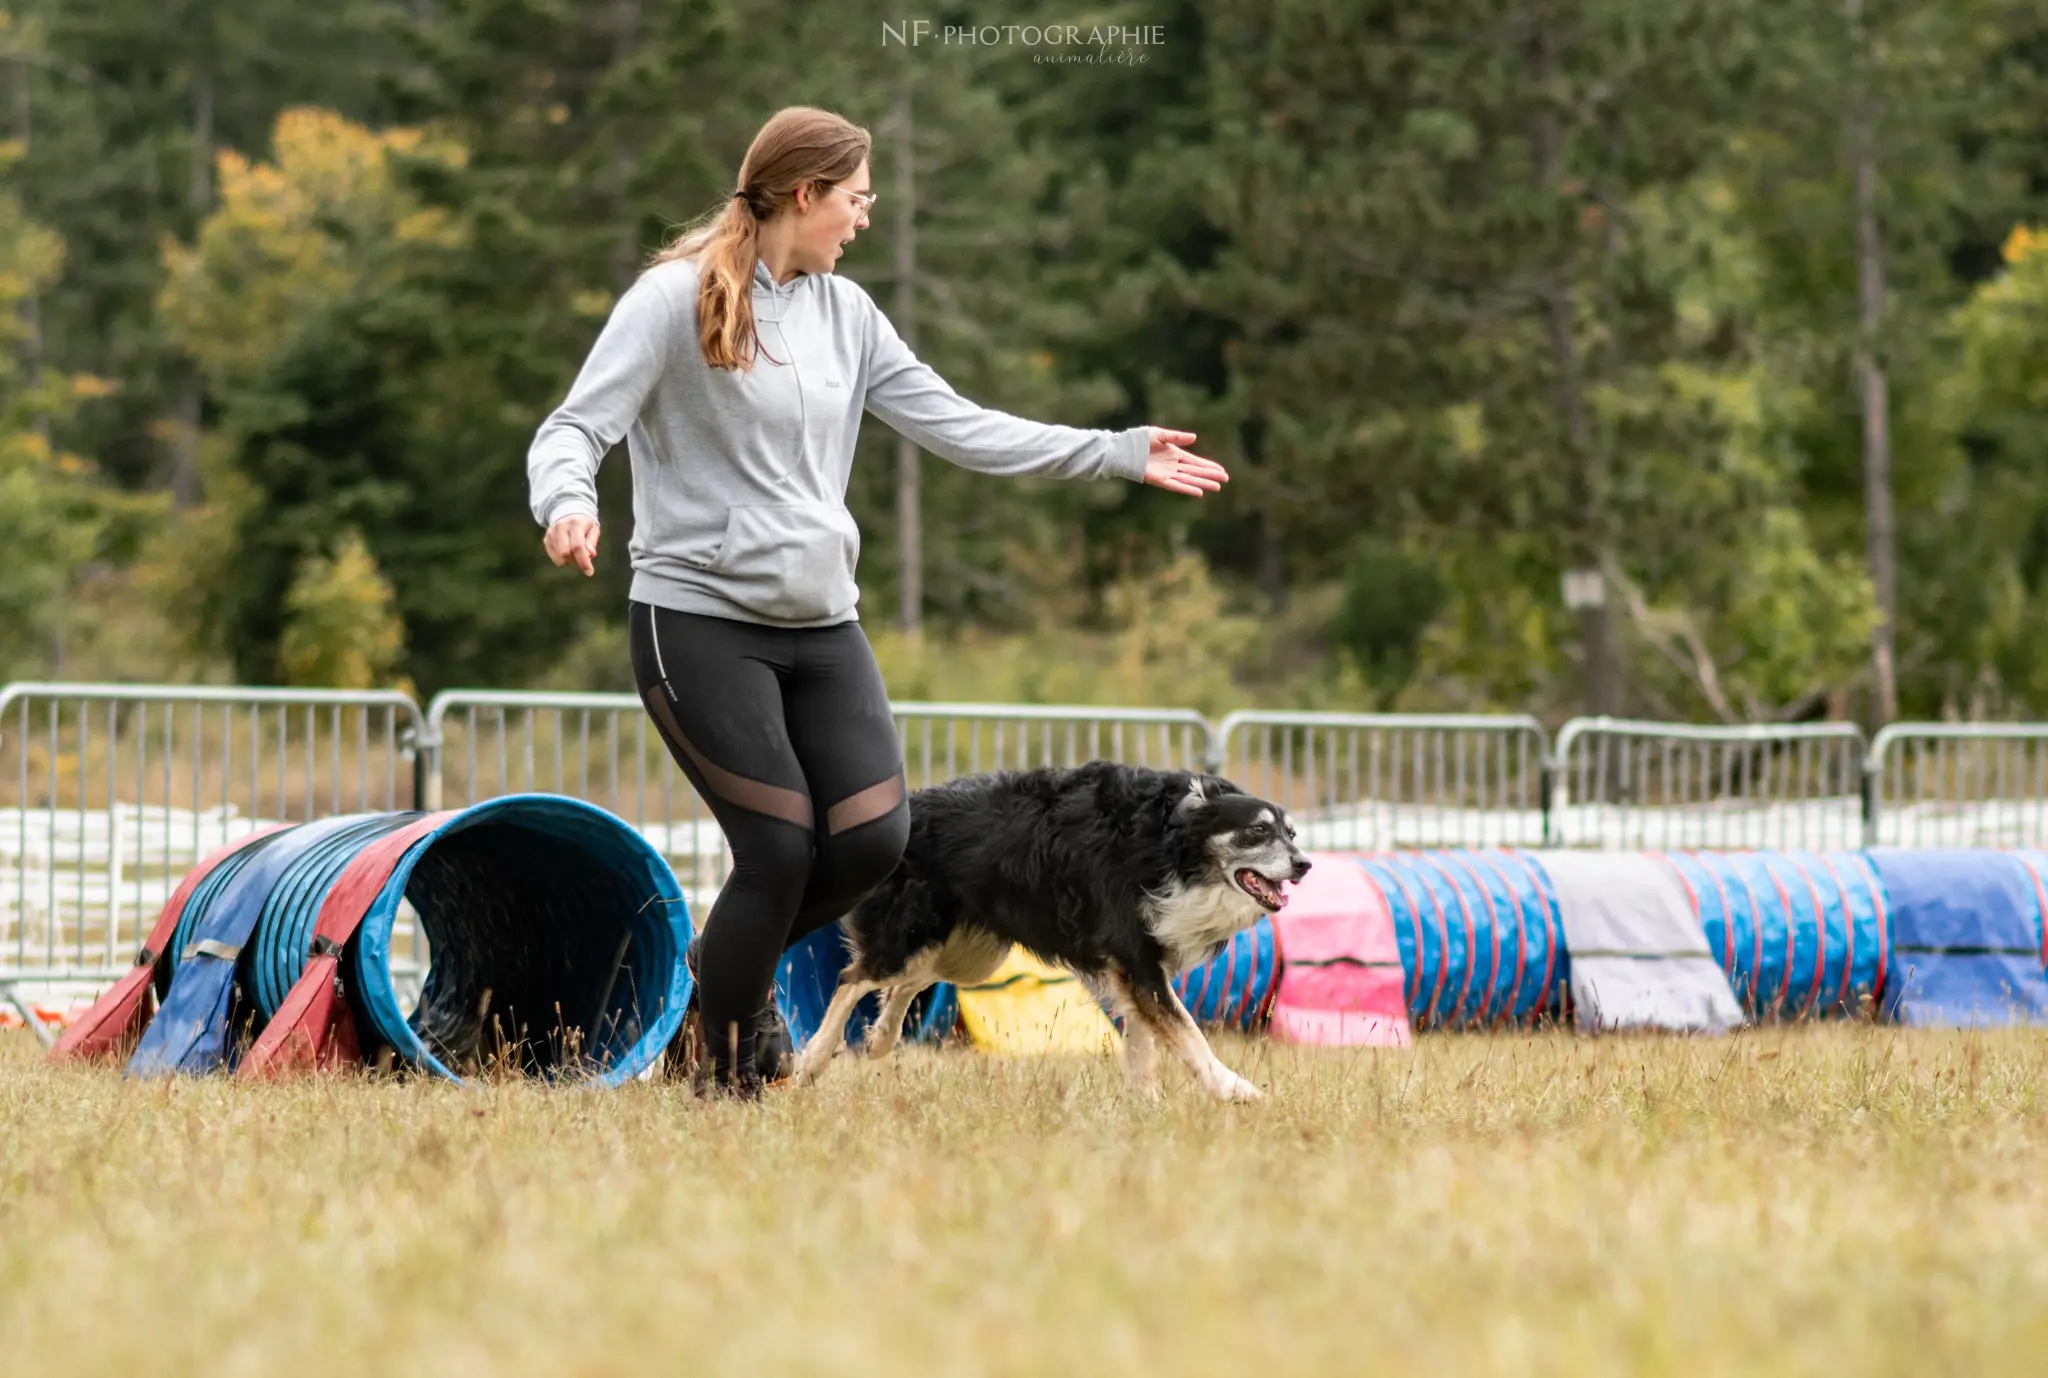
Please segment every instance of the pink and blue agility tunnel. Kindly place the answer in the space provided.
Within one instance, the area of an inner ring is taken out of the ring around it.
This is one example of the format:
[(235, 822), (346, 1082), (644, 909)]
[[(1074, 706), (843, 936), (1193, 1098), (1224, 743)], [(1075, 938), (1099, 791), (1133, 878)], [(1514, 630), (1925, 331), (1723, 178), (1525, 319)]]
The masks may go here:
[[(692, 930), (681, 888), (665, 860), (631, 826), (600, 808), (563, 796), (532, 794), (501, 797), (444, 816), (405, 850), (374, 893), (340, 956), (340, 971), (364, 1055), (460, 1080), (458, 1071), (493, 1066), (548, 1078), (581, 1077), (606, 1085), (628, 1080), (653, 1065), (679, 1026), (690, 988), (683, 952)], [(392, 813), (335, 818), (288, 828), (257, 839), (216, 865), (191, 892), (158, 975), (170, 975), (161, 1006), (128, 1063), (134, 1076), (233, 1066), (247, 1034), (259, 1033), (284, 1001), (315, 947), (313, 927), (337, 878), (364, 850), (422, 815)], [(415, 1010), (405, 1012), (391, 973), (391, 941), (401, 904), (411, 905), (432, 956)]]

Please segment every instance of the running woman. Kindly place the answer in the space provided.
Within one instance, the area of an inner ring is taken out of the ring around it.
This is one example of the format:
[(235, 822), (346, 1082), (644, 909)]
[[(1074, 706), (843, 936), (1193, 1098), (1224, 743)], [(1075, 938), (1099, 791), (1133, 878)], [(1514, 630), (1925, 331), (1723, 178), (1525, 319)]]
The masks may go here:
[(973, 404), (915, 357), (865, 291), (833, 270), (872, 210), (869, 131), (823, 109), (790, 106), (776, 113), (753, 139), (728, 202), (661, 252), (618, 301), (563, 402), (539, 427), (528, 456), (530, 504), (551, 560), (592, 573), (600, 535), (595, 475), (607, 451), (624, 436), (634, 482), (629, 644), (638, 690), (671, 755), (722, 826), (733, 866), (688, 956), (696, 979), (693, 1018), (703, 1054), (690, 1071), (697, 1091), (751, 1096), (792, 1069), (788, 1036), (772, 999), (773, 974), (784, 948), (846, 913), (900, 861), (909, 825), (903, 764), (884, 683), (856, 615), (859, 530), (844, 501), (863, 410), (950, 462), (988, 474), (1131, 480), (1199, 498), (1228, 480), (1221, 465), (1183, 450), (1194, 434), (1142, 425), (1118, 432), (1041, 424)]

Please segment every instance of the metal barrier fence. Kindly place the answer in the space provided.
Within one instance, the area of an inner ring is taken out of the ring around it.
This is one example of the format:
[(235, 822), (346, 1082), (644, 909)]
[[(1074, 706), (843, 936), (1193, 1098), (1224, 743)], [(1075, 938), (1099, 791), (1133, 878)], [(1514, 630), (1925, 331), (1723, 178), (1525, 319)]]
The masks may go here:
[(1550, 845), (1610, 849), (1762, 848), (1825, 849), (1861, 846), (1865, 737), (1854, 723), (1721, 726), (1699, 726), (1594, 718), (1568, 721), (1557, 740), (1548, 813)]
[(1548, 754), (1544, 729), (1534, 717), (1237, 712), (1223, 719), (1213, 768), (1247, 790), (1284, 805), (1292, 815), (1305, 846), (1363, 851), (1448, 846), (1541, 846), (1544, 840), (1544, 777)]
[(1869, 753), (1866, 833), (1869, 845), (1909, 846), (2048, 846), (2048, 724), (1897, 724), (1879, 730)]
[[(542, 790), (573, 795), (607, 808), (639, 829), (675, 868), (694, 906), (708, 902), (730, 870), (724, 839), (708, 807), (672, 763), (640, 700), (632, 694), (563, 694), (453, 690), (435, 696), (428, 706), (421, 758), (422, 797), (430, 807), (460, 807), (501, 793)], [(1209, 730), (1206, 720), (1191, 711), (960, 703), (898, 703), (893, 708), (910, 788), (916, 789), (969, 772), (1046, 765), (1072, 765), (1100, 758), (1165, 768), (1200, 769), (1207, 757)]]
[[(1097, 760), (1218, 772), (1289, 807), (1308, 846), (1352, 850), (1461, 846), (1852, 848), (1867, 845), (2048, 845), (2048, 724), (1897, 724), (1868, 743), (1853, 723), (1708, 727), (1607, 719), (1572, 719), (1551, 743), (1534, 717), (1235, 712), (1214, 725), (1192, 711), (961, 703), (898, 703), (893, 711), (912, 789), (966, 773)], [(126, 965), (177, 879), (205, 852), (261, 824), (368, 810), (459, 807), (504, 793), (543, 789), (589, 799), (632, 823), (672, 862), (696, 906), (708, 903), (730, 868), (716, 820), (672, 762), (635, 695), (447, 691), (422, 710), (399, 692), (21, 683), (0, 687), (0, 1001), (21, 981), (105, 980)], [(401, 941), (400, 976), (415, 980), (427, 956), (416, 926)]]
[[(408, 807), (413, 793), (412, 745), (421, 721), (418, 707), (403, 693), (18, 682), (0, 689), (0, 984), (23, 973), (41, 980), (100, 979), (127, 966), (178, 879), (204, 854), (266, 823)], [(394, 936), (403, 974), (421, 969), (426, 954), (416, 930)]]

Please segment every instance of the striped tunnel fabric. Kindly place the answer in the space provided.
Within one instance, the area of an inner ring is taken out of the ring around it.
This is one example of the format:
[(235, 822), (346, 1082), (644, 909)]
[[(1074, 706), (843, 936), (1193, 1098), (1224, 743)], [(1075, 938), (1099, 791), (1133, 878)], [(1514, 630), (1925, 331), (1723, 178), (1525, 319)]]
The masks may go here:
[(1385, 900), (1405, 974), (1406, 1004), (1417, 1028), (1470, 1027), (1524, 1020), (1553, 1008), (1558, 987), (1570, 977), (1555, 889), (1535, 855), (1510, 851), (1443, 851), (1368, 855), (1356, 858)]
[(1684, 886), (1712, 949), (1749, 1015), (1763, 1020), (1856, 1015), (1868, 999), (1880, 998), (1888, 954), (1890, 921), (1885, 888), (1866, 853), (1688, 852), (1662, 855)]
[(1246, 1031), (1259, 1027), (1268, 1017), (1276, 992), (1280, 967), (1280, 949), (1273, 918), (1261, 918), (1254, 927), (1238, 932), (1217, 956), (1186, 971), (1175, 983), (1175, 991), (1197, 1023)]

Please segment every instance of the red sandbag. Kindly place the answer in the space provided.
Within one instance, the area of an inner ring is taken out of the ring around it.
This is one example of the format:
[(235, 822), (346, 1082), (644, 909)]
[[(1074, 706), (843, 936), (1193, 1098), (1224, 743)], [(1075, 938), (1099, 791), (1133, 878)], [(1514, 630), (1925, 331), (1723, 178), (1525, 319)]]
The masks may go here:
[(1412, 1038), (1405, 997), (1405, 976), (1389, 907), (1375, 883), (1351, 855), (1311, 852), (1312, 870), (1292, 887), (1287, 906), (1273, 916), (1281, 957), (1281, 971), (1269, 1022), (1270, 1035), (1284, 1042), (1333, 1046), (1407, 1046)]
[(419, 840), (454, 816), (454, 810), (425, 816), (366, 847), (338, 876), (322, 903), (311, 941), (311, 952), (306, 967), (240, 1065), (236, 1074), (247, 1079), (271, 1079), (289, 1070), (322, 1070), (361, 1063), (362, 1055), (338, 965), (341, 952), (409, 849)]
[(129, 1056), (154, 1012), (153, 1003), (148, 1000), (157, 966), (174, 935), (192, 894), (215, 869), (255, 841), (292, 825), (280, 821), (255, 830), (212, 852), (189, 870), (166, 902), (132, 968), (66, 1029), (47, 1056), (59, 1060), (88, 1060)]

